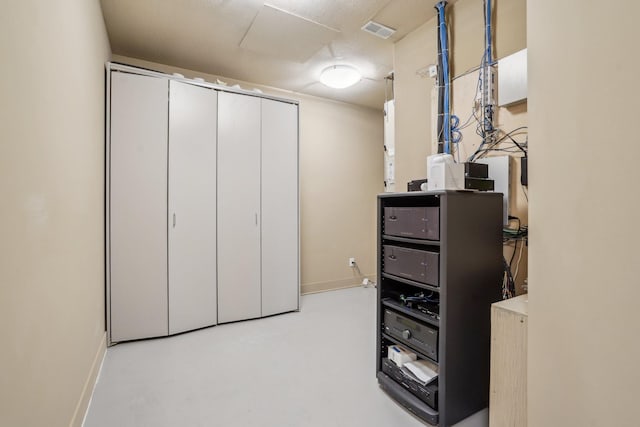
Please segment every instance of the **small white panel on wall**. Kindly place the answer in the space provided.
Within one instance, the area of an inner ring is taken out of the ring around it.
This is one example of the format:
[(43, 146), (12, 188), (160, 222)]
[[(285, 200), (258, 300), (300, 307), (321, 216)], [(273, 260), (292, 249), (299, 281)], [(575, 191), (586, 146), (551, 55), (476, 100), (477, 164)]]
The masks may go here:
[(527, 48), (503, 58), (498, 61), (498, 106), (508, 106), (527, 99)]
[(385, 192), (395, 192), (395, 170), (394, 166), (395, 162), (395, 105), (394, 100), (385, 101), (384, 108), (384, 168)]

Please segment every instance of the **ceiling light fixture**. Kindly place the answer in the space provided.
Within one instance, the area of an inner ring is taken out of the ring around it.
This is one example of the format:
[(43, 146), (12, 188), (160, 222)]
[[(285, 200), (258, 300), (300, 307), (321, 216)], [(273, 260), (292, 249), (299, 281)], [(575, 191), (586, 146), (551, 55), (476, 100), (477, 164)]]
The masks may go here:
[(362, 77), (360, 73), (353, 67), (346, 65), (334, 65), (324, 69), (321, 74), (320, 81), (325, 85), (332, 88), (340, 89), (349, 87), (360, 81)]

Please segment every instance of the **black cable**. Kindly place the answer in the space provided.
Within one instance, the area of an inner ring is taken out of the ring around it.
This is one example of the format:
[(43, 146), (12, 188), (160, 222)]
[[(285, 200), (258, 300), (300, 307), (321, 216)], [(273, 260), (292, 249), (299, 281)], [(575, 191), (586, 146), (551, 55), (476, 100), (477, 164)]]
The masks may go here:
[(509, 268), (511, 268), (513, 261), (515, 257), (516, 251), (517, 253), (518, 243), (518, 239), (514, 240), (514, 249), (511, 257), (509, 261)]
[(508, 219), (509, 221), (513, 220), (517, 221), (518, 225), (518, 230), (522, 229), (521, 228), (521, 222), (519, 217), (510, 215), (509, 214)]
[(507, 263), (506, 259), (503, 256), (503, 265), (505, 273), (507, 276), (507, 290), (506, 288), (507, 293), (506, 294), (507, 298), (510, 297), (515, 296), (515, 284), (511, 271), (511, 269)]
[[(486, 142), (486, 139), (483, 139), (482, 143), (478, 147), (474, 153), (470, 156), (468, 161), (472, 162), (478, 159), (481, 152), (485, 152), (490, 151), (497, 145), (504, 141), (505, 139), (509, 138), (517, 132), (528, 128), (527, 126), (523, 126), (514, 129), (504, 135), (498, 139), (492, 142), (487, 148), (483, 148)], [(481, 126), (479, 123), (475, 132), (482, 136)]]
[(510, 134), (505, 135), (524, 153), (524, 157), (527, 157), (527, 150), (526, 150), (514, 139), (513, 138)]

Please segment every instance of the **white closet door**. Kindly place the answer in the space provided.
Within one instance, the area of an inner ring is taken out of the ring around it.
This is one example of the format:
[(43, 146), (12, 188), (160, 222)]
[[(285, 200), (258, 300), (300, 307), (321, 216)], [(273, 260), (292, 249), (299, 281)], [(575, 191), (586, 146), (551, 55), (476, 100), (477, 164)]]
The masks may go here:
[(171, 80), (170, 85), (169, 120), (169, 216), (168, 220), (169, 252), (169, 333), (173, 334), (216, 324), (217, 318), (216, 283), (216, 151), (217, 129), (217, 91)]
[(261, 99), (256, 97), (223, 92), (219, 93), (218, 125), (218, 323), (261, 317), (260, 260), (260, 119)]
[(262, 274), (262, 315), (265, 316), (283, 312), (297, 310), (299, 306), (298, 201), (298, 106), (293, 104), (263, 99), (262, 104)]
[(109, 163), (110, 169), (110, 258), (110, 276), (111, 338), (112, 342), (168, 335), (167, 274), (167, 151), (168, 79), (117, 72), (111, 72), (110, 137)]

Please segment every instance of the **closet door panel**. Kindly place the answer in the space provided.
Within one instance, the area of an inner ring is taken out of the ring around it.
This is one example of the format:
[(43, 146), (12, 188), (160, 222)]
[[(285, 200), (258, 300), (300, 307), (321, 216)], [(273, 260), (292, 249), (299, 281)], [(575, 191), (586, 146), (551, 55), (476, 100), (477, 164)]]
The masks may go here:
[(262, 99), (262, 191), (262, 316), (296, 310), (299, 308), (299, 286), (298, 187), (298, 109), (297, 105), (272, 100)]
[(110, 234), (110, 254), (109, 258), (110, 278), (110, 329), (112, 342), (168, 335), (167, 276), (167, 124), (168, 79), (118, 72), (111, 72), (111, 84), (109, 164), (110, 169), (109, 202)]
[(218, 125), (218, 323), (261, 317), (260, 256), (260, 116), (261, 101), (258, 97), (221, 92), (219, 96)]
[(169, 208), (168, 212), (169, 264), (169, 333), (173, 334), (217, 324), (216, 280), (216, 151), (217, 129), (217, 94), (214, 90), (171, 80), (170, 85), (169, 118)]

